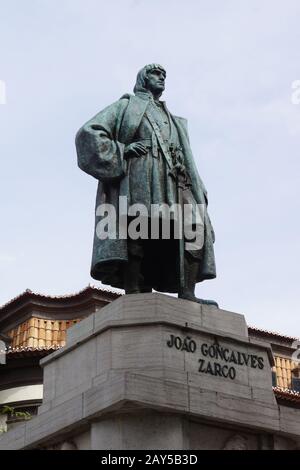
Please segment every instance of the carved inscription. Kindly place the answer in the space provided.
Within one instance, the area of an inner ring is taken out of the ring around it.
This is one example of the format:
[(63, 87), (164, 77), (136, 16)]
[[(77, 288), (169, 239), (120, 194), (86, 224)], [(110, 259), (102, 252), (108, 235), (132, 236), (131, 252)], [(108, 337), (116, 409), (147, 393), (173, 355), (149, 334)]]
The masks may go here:
[(214, 341), (213, 343), (203, 342), (198, 346), (194, 339), (190, 336), (180, 337), (171, 334), (169, 339), (167, 341), (167, 347), (193, 354), (198, 350), (201, 357), (198, 360), (198, 372), (235, 380), (237, 372), (236, 365), (258, 369), (264, 369), (264, 358), (254, 354), (250, 354), (220, 345), (218, 341)]

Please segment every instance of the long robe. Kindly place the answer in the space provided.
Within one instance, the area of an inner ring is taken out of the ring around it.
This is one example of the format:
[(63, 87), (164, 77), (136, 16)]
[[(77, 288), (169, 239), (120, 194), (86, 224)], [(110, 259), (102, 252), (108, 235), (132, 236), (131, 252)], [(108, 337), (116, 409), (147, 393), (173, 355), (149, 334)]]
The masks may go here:
[[(119, 100), (106, 108), (95, 116), (80, 129), (76, 137), (76, 145), (78, 157), (78, 164), (81, 169), (94, 177), (99, 181), (96, 199), (96, 212), (99, 205), (105, 203), (112, 204), (119, 215), (119, 196), (126, 196), (129, 205), (136, 202), (143, 203), (149, 210), (152, 202), (172, 202), (173, 192), (171, 179), (166, 181), (166, 201), (162, 201), (152, 183), (149, 187), (149, 168), (151, 168), (151, 178), (155, 180), (155, 173), (153, 173), (153, 162), (149, 165), (154, 156), (152, 147), (145, 158), (124, 159), (124, 150), (126, 145), (153, 136), (153, 131), (145, 113), (151, 105), (152, 96), (146, 93), (140, 93), (136, 95), (125, 95)], [(93, 250), (91, 272), (93, 278), (116, 287), (123, 288), (124, 267), (128, 259), (127, 239), (118, 238), (114, 239), (108, 238), (101, 240), (95, 231), (100, 218), (96, 213), (94, 243)], [(161, 258), (156, 256), (148, 264), (144, 263), (144, 275), (147, 280), (147, 285), (151, 285), (153, 289), (166, 292), (178, 292), (179, 288), (178, 264), (177, 259), (178, 253), (174, 253), (164, 256), (163, 262), (156, 266)], [(184, 163), (192, 184), (191, 190), (196, 203), (207, 206), (207, 192), (197, 170), (190, 147), (187, 129), (187, 121), (182, 118), (169, 114), (176, 128), (184, 158)], [(213, 246), (214, 240), (214, 232), (207, 211), (204, 211), (204, 241), (201, 257), (199, 261), (198, 282), (216, 277), (215, 263)], [(149, 191), (150, 186), (155, 189)]]

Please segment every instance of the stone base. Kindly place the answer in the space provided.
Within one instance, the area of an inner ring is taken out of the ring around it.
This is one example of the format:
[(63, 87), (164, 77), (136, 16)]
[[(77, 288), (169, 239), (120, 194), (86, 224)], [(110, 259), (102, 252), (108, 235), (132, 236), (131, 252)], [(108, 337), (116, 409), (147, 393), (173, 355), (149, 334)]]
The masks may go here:
[(184, 450), (233, 448), (252, 449), (295, 448), (300, 442), (300, 410), (279, 406), (275, 400), (272, 388), (271, 368), (273, 361), (270, 345), (249, 338), (244, 316), (238, 314), (160, 294), (153, 293), (123, 296), (90, 316), (68, 330), (66, 346), (40, 361), (44, 368), (44, 399), (38, 416), (4, 435), (0, 440), (0, 449), (61, 448), (96, 449), (180, 449)]

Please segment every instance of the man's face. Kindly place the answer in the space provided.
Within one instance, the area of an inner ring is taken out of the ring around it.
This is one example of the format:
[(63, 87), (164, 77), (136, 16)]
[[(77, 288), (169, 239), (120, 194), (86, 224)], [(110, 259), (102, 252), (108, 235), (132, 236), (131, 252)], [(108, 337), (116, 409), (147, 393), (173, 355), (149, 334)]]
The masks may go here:
[(154, 94), (158, 94), (163, 92), (165, 88), (165, 80), (166, 76), (165, 72), (159, 69), (153, 69), (153, 70), (147, 73), (147, 83), (146, 85), (148, 90), (152, 92)]

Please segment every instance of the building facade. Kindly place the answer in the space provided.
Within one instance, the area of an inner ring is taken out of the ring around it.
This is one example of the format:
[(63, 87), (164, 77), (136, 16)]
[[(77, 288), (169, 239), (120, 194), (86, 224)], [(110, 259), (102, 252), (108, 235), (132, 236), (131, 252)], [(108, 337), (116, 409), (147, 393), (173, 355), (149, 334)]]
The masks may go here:
[(27, 290), (1, 307), (0, 312), (0, 329), (2, 349), (2, 364), (0, 364), (0, 410), (5, 413), (1, 415), (0, 428), (5, 429), (17, 421), (22, 420), (22, 414), (19, 418), (10, 413), (6, 414), (5, 410), (10, 408), (18, 413), (26, 412), (34, 416), (43, 399), (43, 371), (39, 364), (40, 360), (54, 351), (63, 347), (65, 343), (67, 329), (118, 297), (120, 295), (110, 291), (89, 286), (80, 292), (68, 296), (54, 297), (37, 294)]
[[(69, 328), (84, 319), (97, 314), (101, 309), (120, 297), (120, 293), (89, 286), (76, 294), (59, 297), (53, 297), (34, 293), (28, 290), (1, 307), (0, 312), (0, 326), (1, 344), (4, 345), (5, 355), (2, 351), (2, 364), (0, 364), (0, 409), (2, 413), (0, 420), (2, 431), (12, 428), (21, 420), (26, 419), (26, 412), (31, 416), (35, 416), (43, 400), (43, 371), (40, 365), (40, 360), (56, 350), (63, 348), (66, 343), (66, 333)], [(248, 327), (248, 337), (253, 341), (269, 343), (274, 357), (274, 364), (269, 371), (272, 375), (273, 393), (278, 406), (299, 409), (300, 405), (300, 390), (299, 363), (297, 355), (298, 339), (262, 330), (252, 327)]]

